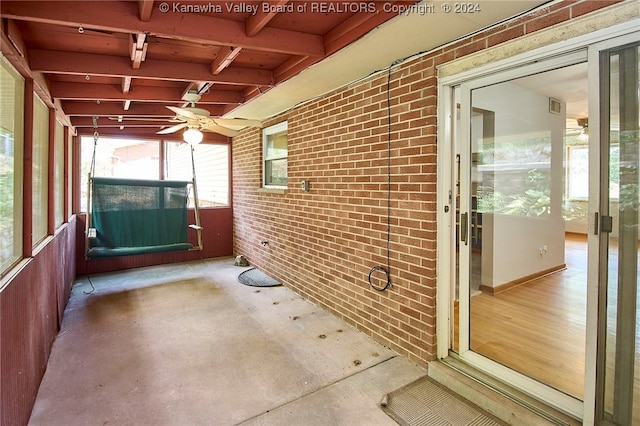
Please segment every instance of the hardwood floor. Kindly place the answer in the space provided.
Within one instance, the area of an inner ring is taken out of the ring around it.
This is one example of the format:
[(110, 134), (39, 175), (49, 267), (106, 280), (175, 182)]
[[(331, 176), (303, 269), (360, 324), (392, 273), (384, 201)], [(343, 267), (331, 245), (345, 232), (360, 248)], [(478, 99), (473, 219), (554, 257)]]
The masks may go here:
[[(492, 295), (481, 293), (472, 295), (470, 305), (470, 346), (472, 350), (579, 399), (583, 399), (585, 356), (587, 260), (586, 237), (568, 234), (565, 244), (566, 250), (565, 255), (567, 268), (513, 288), (503, 293)], [(636, 357), (635, 384), (636, 392), (640, 396), (640, 327), (638, 327), (636, 338)], [(636, 412), (640, 410), (640, 404), (635, 404)], [(456, 326), (459, 316), (454, 312)], [(457, 326), (455, 330), (457, 344)]]
[(548, 275), (513, 288), (505, 292), (494, 295), (482, 293), (471, 298), (470, 307), (470, 348), (504, 365), (528, 375), (572, 396), (582, 399), (584, 386), (586, 307), (586, 275), (587, 255), (585, 242), (568, 240), (566, 244), (566, 257), (567, 269)]

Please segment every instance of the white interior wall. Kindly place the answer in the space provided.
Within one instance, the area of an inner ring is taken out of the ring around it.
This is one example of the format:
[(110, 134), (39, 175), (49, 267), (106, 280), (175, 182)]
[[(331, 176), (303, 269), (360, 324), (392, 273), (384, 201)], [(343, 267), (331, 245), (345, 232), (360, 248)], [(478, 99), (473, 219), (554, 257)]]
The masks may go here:
[[(483, 239), (482, 264), (492, 263), (492, 274), (482, 273), (482, 285), (494, 287), (564, 264), (564, 221), (562, 215), (562, 204), (564, 173), (563, 162), (565, 114), (553, 114), (548, 111), (549, 98), (528, 89), (522, 88), (513, 83), (503, 83), (489, 87), (475, 90), (472, 95), (473, 106), (495, 112), (495, 144), (513, 139), (514, 134), (528, 138), (534, 136), (545, 136), (550, 138), (552, 147), (551, 160), (551, 214), (536, 217), (515, 216), (500, 214), (483, 214)], [(508, 185), (510, 182), (500, 182), (499, 177), (494, 184), (498, 191), (501, 185)], [(541, 256), (540, 250), (546, 248)]]

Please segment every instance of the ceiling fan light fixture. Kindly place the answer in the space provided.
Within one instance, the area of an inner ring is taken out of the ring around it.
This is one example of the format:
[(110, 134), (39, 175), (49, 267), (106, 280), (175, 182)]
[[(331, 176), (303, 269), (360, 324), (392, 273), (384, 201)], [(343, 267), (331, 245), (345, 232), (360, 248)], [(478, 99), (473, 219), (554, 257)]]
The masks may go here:
[(589, 139), (588, 130), (585, 128), (581, 130), (579, 136), (578, 134), (578, 139), (582, 141), (586, 141)]
[(581, 119), (577, 119), (578, 125), (582, 128), (578, 137), (581, 141), (587, 141), (589, 137), (588, 134), (588, 118), (579, 118)]
[(196, 145), (203, 141), (203, 133), (197, 129), (193, 128), (188, 128), (183, 134), (184, 141), (191, 145)]

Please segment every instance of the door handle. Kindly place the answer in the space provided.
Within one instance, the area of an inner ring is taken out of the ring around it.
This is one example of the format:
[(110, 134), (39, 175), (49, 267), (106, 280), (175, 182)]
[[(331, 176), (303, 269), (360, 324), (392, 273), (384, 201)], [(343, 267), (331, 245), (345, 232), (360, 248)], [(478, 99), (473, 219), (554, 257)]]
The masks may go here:
[(468, 245), (468, 213), (463, 213), (461, 214), (460, 233), (460, 237), (461, 241), (465, 243), (465, 245)]
[(601, 215), (600, 218), (600, 232), (609, 233), (613, 232), (613, 218), (614, 217), (610, 216)]

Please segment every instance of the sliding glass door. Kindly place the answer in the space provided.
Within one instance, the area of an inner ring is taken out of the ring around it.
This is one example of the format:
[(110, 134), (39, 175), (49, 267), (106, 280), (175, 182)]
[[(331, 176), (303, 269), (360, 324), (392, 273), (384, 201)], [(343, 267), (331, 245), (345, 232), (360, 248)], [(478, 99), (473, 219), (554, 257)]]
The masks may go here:
[(603, 33), (600, 39), (567, 49), (509, 64), (499, 73), (496, 68), (446, 79), (441, 88), (443, 138), (452, 144), (441, 149), (451, 169), (442, 186), (442, 232), (451, 236), (451, 243), (442, 238), (442, 276), (452, 276), (439, 289), (448, 296), (444, 318), (449, 327), (439, 330), (439, 344), (448, 343), (448, 354), (439, 350), (439, 357), (453, 356), (483, 372), (588, 424), (619, 425), (640, 424), (640, 295), (638, 291), (640, 236), (640, 35), (626, 31), (618, 38)]
[(586, 237), (581, 243), (577, 261), (568, 266), (565, 256), (565, 222), (564, 218), (566, 130), (587, 114), (587, 74), (586, 51), (573, 54), (463, 84), (454, 89), (458, 110), (456, 152), (459, 164), (456, 203), (458, 300), (454, 305), (456, 337), (453, 348), (461, 359), (541, 399), (558, 404), (566, 411), (577, 416), (581, 414), (584, 383), (586, 304)]
[(601, 93), (600, 190), (599, 216), (595, 231), (600, 233), (600, 244), (599, 353), (599, 379), (598, 417), (608, 424), (623, 425), (640, 424), (640, 326), (638, 282), (639, 247), (640, 157), (640, 139), (639, 135), (640, 119), (639, 101), (640, 79), (640, 43), (636, 42), (599, 52), (599, 61)]

